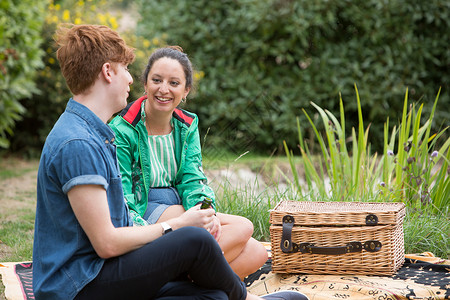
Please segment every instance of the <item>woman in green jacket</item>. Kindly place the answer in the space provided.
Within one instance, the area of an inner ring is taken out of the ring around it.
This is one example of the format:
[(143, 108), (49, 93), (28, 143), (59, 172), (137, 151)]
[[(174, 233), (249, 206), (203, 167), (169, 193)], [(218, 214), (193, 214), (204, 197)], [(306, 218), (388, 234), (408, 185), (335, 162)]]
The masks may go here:
[[(125, 197), (133, 220), (136, 225), (160, 223), (183, 214), (187, 210), (199, 204), (206, 198), (212, 199), (212, 209), (216, 209), (214, 192), (207, 184), (207, 179), (202, 168), (202, 159), (197, 116), (178, 107), (181, 102), (185, 100), (193, 84), (193, 72), (190, 60), (180, 47), (168, 47), (158, 49), (151, 55), (143, 77), (146, 95), (131, 103), (117, 116), (109, 124), (116, 134), (117, 152)], [(253, 233), (253, 225), (247, 218), (217, 212), (213, 222), (209, 224), (205, 228), (216, 238), (229, 264), (241, 279), (254, 272), (267, 261), (267, 253), (263, 245), (251, 237)]]

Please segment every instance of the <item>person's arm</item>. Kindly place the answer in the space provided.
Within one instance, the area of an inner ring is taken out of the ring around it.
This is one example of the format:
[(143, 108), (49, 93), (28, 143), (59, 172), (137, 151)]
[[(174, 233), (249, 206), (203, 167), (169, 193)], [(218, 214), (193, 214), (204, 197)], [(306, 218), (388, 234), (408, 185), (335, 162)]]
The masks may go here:
[[(215, 195), (213, 189), (207, 185), (207, 178), (203, 171), (200, 139), (198, 127), (198, 118), (195, 119), (191, 126), (193, 130), (188, 133), (186, 144), (188, 145), (182, 173), (181, 181), (175, 185), (182, 201), (183, 206), (186, 210), (196, 205), (206, 197), (212, 199), (212, 208), (216, 211)], [(216, 240), (219, 240), (222, 232), (220, 220), (216, 217), (214, 217), (214, 226), (209, 229), (210, 233), (214, 236)]]
[[(138, 140), (139, 138), (138, 134), (125, 126), (120, 122), (125, 122), (118, 115), (109, 125), (115, 133), (115, 141), (119, 166), (122, 178), (122, 185), (125, 199), (129, 209), (133, 224), (143, 226), (149, 223), (143, 219), (138, 208), (140, 205), (135, 197), (133, 190), (143, 190), (141, 189), (133, 189), (133, 181), (132, 168), (136, 158), (134, 153), (137, 151), (138, 143), (133, 143), (132, 140)], [(139, 184), (143, 185), (143, 178), (139, 178)], [(126, 129), (129, 133), (124, 133)]]
[(216, 209), (215, 198), (214, 192), (207, 184), (207, 178), (203, 171), (200, 138), (198, 128), (198, 117), (192, 124), (192, 129), (188, 134), (186, 142), (187, 147), (185, 159), (181, 170), (182, 174), (179, 182), (177, 182), (175, 186), (181, 197), (183, 206), (188, 209), (196, 205), (206, 197), (213, 199), (213, 208)]
[[(68, 193), (69, 201), (77, 219), (85, 232), (98, 255), (105, 259), (121, 255), (133, 250), (137, 249), (161, 236), (163, 232), (162, 225), (156, 224), (147, 226), (115, 228), (111, 221), (107, 199), (107, 194), (103, 187), (96, 185), (79, 185), (71, 189)], [(181, 216), (167, 221), (167, 222), (174, 230), (186, 226), (194, 226), (206, 228), (211, 228), (213, 221), (214, 211), (210, 209), (200, 211), (199, 207), (195, 207)]]

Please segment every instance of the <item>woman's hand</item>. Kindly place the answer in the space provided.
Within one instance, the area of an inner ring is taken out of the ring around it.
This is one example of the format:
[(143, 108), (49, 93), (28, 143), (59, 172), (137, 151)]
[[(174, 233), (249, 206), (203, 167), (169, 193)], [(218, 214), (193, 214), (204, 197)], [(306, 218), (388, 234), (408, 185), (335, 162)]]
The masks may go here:
[(215, 212), (214, 209), (200, 209), (200, 205), (196, 205), (188, 210), (177, 218), (178, 227), (192, 226), (204, 228), (210, 231), (214, 226), (214, 216)]
[(220, 238), (222, 233), (222, 227), (219, 219), (215, 214), (213, 217), (213, 227), (209, 230), (212, 235), (213, 235), (217, 242)]

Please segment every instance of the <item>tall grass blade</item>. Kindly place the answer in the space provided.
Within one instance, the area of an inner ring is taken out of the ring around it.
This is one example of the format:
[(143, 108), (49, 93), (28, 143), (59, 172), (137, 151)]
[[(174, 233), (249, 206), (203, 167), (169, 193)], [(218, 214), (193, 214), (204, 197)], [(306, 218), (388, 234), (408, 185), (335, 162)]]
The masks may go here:
[(283, 141), (284, 148), (289, 162), (294, 179), (294, 182), (295, 186), (297, 189), (298, 194), (302, 195), (302, 190), (299, 179), (294, 160), (293, 152), (289, 150), (285, 141)]

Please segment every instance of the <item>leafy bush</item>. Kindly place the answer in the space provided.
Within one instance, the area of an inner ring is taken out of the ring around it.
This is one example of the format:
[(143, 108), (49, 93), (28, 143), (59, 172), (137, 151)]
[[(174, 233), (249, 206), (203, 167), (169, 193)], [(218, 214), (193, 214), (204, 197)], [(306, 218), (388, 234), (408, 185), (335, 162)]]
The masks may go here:
[(158, 45), (163, 44), (162, 40), (156, 39), (148, 40), (142, 37), (138, 37), (132, 32), (133, 28), (125, 30), (120, 29), (121, 14), (111, 4), (104, 0), (91, 0), (87, 1), (79, 0), (65, 0), (61, 1), (51, 0), (47, 8), (47, 13), (42, 31), (43, 42), (42, 50), (45, 54), (43, 60), (45, 67), (40, 71), (36, 80), (40, 93), (29, 99), (24, 100), (23, 104), (26, 109), (26, 113), (22, 121), (17, 124), (17, 131), (21, 133), (11, 138), (11, 150), (16, 152), (23, 151), (30, 156), (38, 155), (47, 136), (60, 114), (64, 111), (67, 102), (71, 95), (60, 70), (56, 57), (56, 48), (53, 37), (57, 28), (61, 23), (82, 24), (96, 24), (105, 25), (119, 32), (129, 45), (136, 48), (136, 61), (129, 67), (135, 83), (131, 86), (130, 99), (136, 99), (143, 91), (139, 84), (139, 78), (151, 50)]
[[(139, 0), (139, 10), (144, 18), (140, 21), (138, 34), (147, 37), (166, 33), (168, 44), (180, 44), (192, 58), (197, 68), (205, 73), (198, 90), (197, 97), (188, 103), (188, 108), (200, 115), (203, 133), (209, 128), (208, 141), (218, 148), (228, 146), (242, 153), (242, 148), (269, 152), (281, 146), (283, 138), (291, 148), (297, 144), (295, 118), (300, 115), (300, 123), (308, 122), (300, 110), (312, 101), (334, 113), (339, 113), (339, 91), (344, 99), (352, 99), (354, 82), (364, 88), (360, 91), (365, 119), (373, 123), (371, 142), (376, 151), (383, 148), (383, 123), (387, 117), (395, 118), (397, 112), (402, 110), (401, 97), (408, 86), (410, 101), (427, 103), (432, 100), (436, 91), (442, 86), (441, 105), (446, 108), (450, 105), (449, 80), (450, 51), (448, 46), (450, 22), (450, 3), (444, 0), (424, 1), (360, 1), (210, 0), (187, 1), (169, 0), (161, 2)], [(450, 117), (448, 109), (435, 112), (435, 131)], [(357, 115), (356, 103), (348, 102), (345, 108), (347, 116)], [(356, 127), (357, 120), (348, 119), (349, 124)]]
[(34, 91), (36, 91), (36, 86), (33, 80), (37, 69), (42, 66), (41, 57), (43, 53), (40, 49), (41, 40), (40, 33), (43, 21), (44, 10), (46, 1), (20, 0), (5, 0), (0, 2), (0, 148), (5, 148), (9, 147), (9, 142), (6, 136), (12, 134), (15, 123), (20, 119), (25, 110), (18, 100), (31, 96)]

